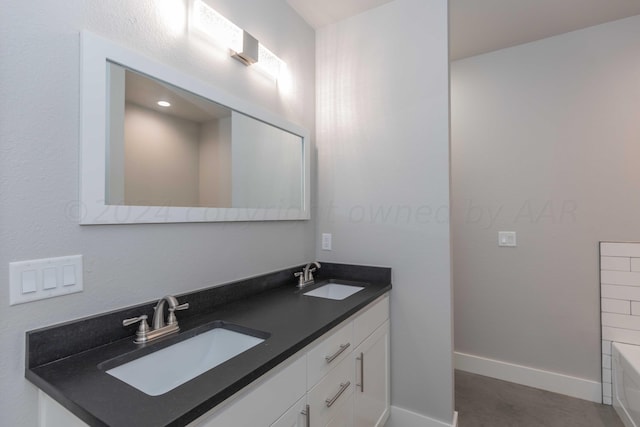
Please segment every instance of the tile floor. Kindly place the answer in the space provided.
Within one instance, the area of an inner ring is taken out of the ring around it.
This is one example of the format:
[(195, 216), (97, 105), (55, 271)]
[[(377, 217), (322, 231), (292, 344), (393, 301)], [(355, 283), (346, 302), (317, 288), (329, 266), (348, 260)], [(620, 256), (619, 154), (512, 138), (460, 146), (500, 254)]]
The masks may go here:
[(625, 427), (611, 406), (602, 405), (587, 401), (478, 375), (460, 371), (455, 371), (455, 405), (459, 415), (458, 427)]

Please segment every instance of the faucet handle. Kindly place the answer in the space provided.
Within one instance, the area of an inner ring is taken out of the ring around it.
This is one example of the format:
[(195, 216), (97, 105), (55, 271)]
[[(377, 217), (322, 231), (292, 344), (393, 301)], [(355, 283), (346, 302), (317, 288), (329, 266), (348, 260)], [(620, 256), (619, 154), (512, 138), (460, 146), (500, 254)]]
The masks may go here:
[(178, 305), (173, 309), (177, 311), (184, 310), (185, 310), (189, 308), (189, 302)]
[(167, 325), (177, 325), (178, 321), (175, 315), (175, 311), (180, 310), (184, 310), (189, 308), (189, 303), (185, 303), (172, 308), (170, 307), (168, 310), (169, 314), (168, 315), (167, 321)]
[(148, 317), (147, 315), (140, 315), (142, 316), (132, 318), (124, 319), (122, 322), (123, 326), (128, 326), (136, 323), (141, 321), (141, 325), (146, 322), (146, 321)]
[(144, 342), (148, 341), (147, 334), (150, 330), (147, 320), (148, 316), (146, 315), (142, 315), (134, 318), (124, 319), (122, 322), (123, 326), (128, 326), (140, 322), (138, 329), (136, 332), (136, 339), (133, 341), (137, 344), (146, 343)]
[(293, 273), (295, 274), (293, 275), (299, 279), (298, 284), (299, 287), (302, 287), (304, 284), (304, 272), (303, 271), (299, 272)]

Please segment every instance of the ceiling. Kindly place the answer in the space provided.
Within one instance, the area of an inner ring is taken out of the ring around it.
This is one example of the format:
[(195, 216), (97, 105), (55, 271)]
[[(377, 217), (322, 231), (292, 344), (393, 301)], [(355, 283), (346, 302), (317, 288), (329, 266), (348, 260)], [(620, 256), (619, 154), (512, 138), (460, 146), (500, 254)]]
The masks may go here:
[(367, 10), (380, 6), (394, 0), (286, 0), (288, 4), (294, 8), (312, 27), (317, 29), (361, 13)]
[[(162, 113), (199, 123), (204, 123), (215, 119), (228, 117), (232, 114), (230, 109), (214, 102), (171, 85), (127, 69), (125, 73), (125, 100), (145, 108), (155, 110)], [(171, 107), (158, 107), (157, 101), (170, 101)]]
[(631, 16), (640, 14), (640, 0), (449, 0), (450, 26), (450, 59), (454, 60), (525, 43), (583, 28)]
[[(450, 59), (454, 60), (533, 41), (587, 27), (631, 16), (640, 14), (640, 0), (449, 0), (450, 28)], [(311, 26), (317, 29), (384, 4), (393, 0), (286, 0)]]

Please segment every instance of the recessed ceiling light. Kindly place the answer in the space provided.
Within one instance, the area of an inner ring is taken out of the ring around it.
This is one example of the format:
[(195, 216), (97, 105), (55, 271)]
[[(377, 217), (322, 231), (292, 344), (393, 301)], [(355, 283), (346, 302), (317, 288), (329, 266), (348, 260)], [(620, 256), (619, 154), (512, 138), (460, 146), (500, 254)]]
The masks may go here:
[(162, 107), (169, 107), (172, 105), (169, 102), (165, 101), (158, 101), (157, 104)]

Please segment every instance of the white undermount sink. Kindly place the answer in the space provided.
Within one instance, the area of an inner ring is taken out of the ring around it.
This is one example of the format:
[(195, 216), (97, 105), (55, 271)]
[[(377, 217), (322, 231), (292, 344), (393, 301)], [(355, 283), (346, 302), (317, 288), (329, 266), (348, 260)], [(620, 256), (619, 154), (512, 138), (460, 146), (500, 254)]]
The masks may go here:
[(264, 339), (220, 327), (217, 327), (203, 333), (106, 371), (109, 375), (113, 376), (147, 394), (153, 396), (161, 395), (196, 377), (222, 363), (261, 343)]
[(329, 283), (311, 291), (304, 293), (303, 295), (323, 298), (337, 300), (342, 300), (364, 289), (364, 287), (349, 285), (338, 283)]

